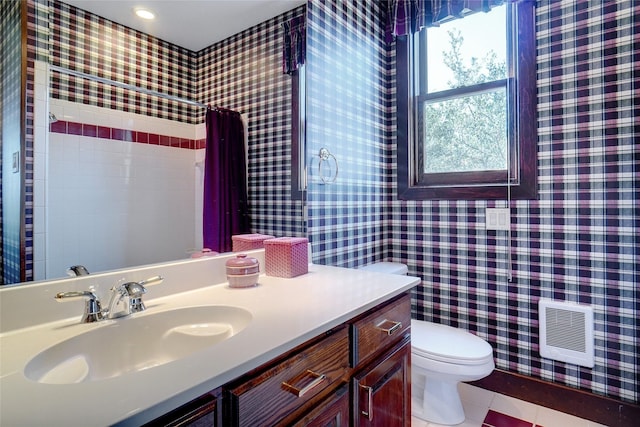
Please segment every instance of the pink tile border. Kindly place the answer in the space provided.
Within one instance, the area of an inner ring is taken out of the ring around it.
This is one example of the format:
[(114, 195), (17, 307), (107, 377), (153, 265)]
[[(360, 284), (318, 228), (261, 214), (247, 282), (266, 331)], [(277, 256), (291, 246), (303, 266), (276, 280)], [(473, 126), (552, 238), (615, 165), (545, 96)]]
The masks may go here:
[(75, 122), (61, 121), (60, 120), (50, 124), (50, 132), (57, 133), (90, 137), (155, 145), (160, 145), (186, 149), (201, 149), (205, 148), (206, 139), (190, 139), (130, 130), (100, 126)]

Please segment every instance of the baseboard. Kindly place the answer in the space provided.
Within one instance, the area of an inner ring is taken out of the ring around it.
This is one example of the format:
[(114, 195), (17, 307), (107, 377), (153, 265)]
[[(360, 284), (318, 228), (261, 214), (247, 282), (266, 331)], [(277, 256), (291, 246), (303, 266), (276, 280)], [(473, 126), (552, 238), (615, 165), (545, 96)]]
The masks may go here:
[(637, 427), (640, 419), (640, 406), (633, 404), (597, 395), (565, 386), (514, 373), (499, 370), (495, 370), (492, 374), (481, 380), (469, 384), (539, 405), (612, 427)]

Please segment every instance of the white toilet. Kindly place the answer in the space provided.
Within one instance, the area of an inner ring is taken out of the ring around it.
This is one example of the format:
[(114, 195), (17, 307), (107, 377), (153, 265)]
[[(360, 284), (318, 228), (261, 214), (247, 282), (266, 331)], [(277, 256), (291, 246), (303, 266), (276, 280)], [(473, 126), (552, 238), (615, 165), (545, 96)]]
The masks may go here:
[[(484, 340), (464, 330), (425, 321), (411, 320), (412, 350), (411, 358), (412, 382), (412, 415), (421, 419), (438, 424), (449, 425), (459, 424), (466, 420), (457, 387), (459, 382), (479, 380), (489, 375), (495, 368), (492, 347)], [(407, 274), (407, 268), (404, 264), (388, 262), (379, 262), (361, 268), (366, 270), (394, 274)]]

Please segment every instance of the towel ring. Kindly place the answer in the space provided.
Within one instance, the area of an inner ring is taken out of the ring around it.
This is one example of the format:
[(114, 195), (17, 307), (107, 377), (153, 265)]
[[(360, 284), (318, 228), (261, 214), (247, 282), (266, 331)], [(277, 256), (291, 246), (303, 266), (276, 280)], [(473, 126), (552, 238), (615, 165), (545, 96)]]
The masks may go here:
[[(338, 165), (336, 157), (332, 154), (325, 148), (321, 148), (318, 155), (320, 159), (319, 163), (318, 172), (320, 178), (323, 184), (327, 184), (335, 182), (338, 172)], [(327, 167), (329, 172), (329, 173), (326, 177), (323, 170), (323, 165), (325, 163), (329, 166), (325, 166), (325, 171)], [(333, 159), (333, 163), (335, 163), (335, 171), (332, 171), (330, 163), (331, 163), (330, 159)]]

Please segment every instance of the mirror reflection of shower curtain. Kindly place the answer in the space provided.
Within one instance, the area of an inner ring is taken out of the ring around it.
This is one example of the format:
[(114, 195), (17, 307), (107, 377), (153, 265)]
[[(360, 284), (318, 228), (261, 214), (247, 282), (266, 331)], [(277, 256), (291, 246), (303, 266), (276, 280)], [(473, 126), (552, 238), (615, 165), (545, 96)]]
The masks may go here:
[(206, 145), (204, 181), (203, 216), (203, 246), (216, 252), (229, 252), (232, 248), (231, 235), (241, 234), (249, 232), (250, 225), (248, 209), (247, 181), (244, 127), (240, 113), (230, 110), (217, 108), (213, 109), (208, 108), (206, 114)]

